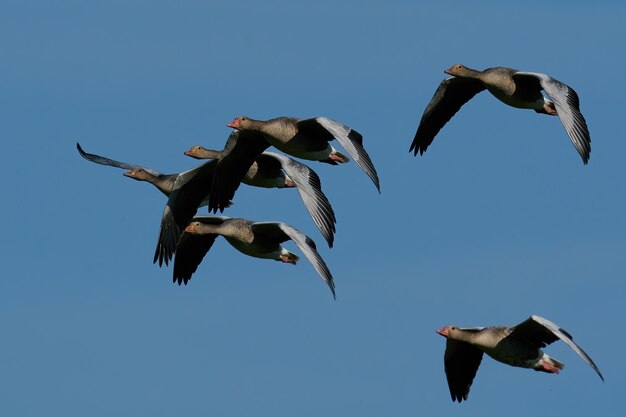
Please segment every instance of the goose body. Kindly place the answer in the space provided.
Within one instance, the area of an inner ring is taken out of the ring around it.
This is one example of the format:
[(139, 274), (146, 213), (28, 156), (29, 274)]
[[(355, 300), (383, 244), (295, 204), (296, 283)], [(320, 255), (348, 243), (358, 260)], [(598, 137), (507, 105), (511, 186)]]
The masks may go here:
[(234, 119), (228, 126), (238, 130), (248, 130), (262, 133), (269, 144), (290, 155), (303, 159), (324, 162), (335, 165), (339, 163), (345, 163), (349, 161), (348, 157), (336, 150), (329, 142), (334, 139), (334, 134), (326, 127), (340, 128), (344, 131), (339, 134), (341, 141), (353, 140), (361, 135), (345, 126), (326, 118), (300, 119), (289, 117), (280, 117), (265, 121), (255, 120), (245, 116), (241, 116)]
[[(452, 76), (442, 81), (424, 112), (409, 151), (415, 155), (424, 153), (437, 134), (462, 106), (478, 93), (486, 89), (499, 100), (508, 105), (516, 108), (531, 109), (539, 113), (558, 116), (568, 135), (585, 164), (588, 162), (591, 150), (589, 133), (586, 122), (579, 108), (579, 99), (577, 93), (569, 86), (545, 74), (519, 71), (515, 69), (504, 67), (489, 68), (483, 71), (474, 70), (458, 64), (443, 72)], [(542, 90), (549, 96), (550, 100), (544, 97)]]
[(249, 256), (267, 259), (272, 259), (286, 263), (296, 264), (299, 258), (280, 244), (290, 239), (295, 243), (329, 287), (335, 298), (335, 288), (333, 278), (327, 266), (317, 251), (316, 246), (312, 239), (285, 223), (279, 222), (257, 222), (240, 218), (232, 218), (221, 216), (199, 216), (194, 218), (184, 231), (179, 242), (174, 264), (173, 280), (179, 284), (188, 282), (217, 237), (222, 236), (237, 250)]
[(461, 328), (454, 326), (446, 326), (436, 332), (447, 338), (444, 359), (444, 367), (452, 400), (460, 402), (468, 398), (470, 388), (481, 361), (484, 352), (497, 361), (513, 366), (527, 368), (549, 373), (558, 373), (564, 367), (562, 363), (546, 354), (540, 349), (558, 340), (562, 340), (567, 344), (586, 362), (590, 365), (603, 381), (603, 376), (593, 361), (572, 339), (571, 335), (554, 323), (540, 316), (532, 315), (530, 318), (516, 325), (470, 328)]

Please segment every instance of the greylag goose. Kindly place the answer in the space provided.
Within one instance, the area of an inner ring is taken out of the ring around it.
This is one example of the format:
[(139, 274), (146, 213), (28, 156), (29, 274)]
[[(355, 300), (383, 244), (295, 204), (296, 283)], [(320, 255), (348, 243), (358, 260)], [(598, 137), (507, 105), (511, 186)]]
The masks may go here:
[(228, 195), (232, 197), (239, 183), (256, 157), (271, 145), (290, 155), (309, 160), (316, 160), (334, 165), (348, 162), (348, 158), (331, 146), (329, 142), (335, 139), (357, 163), (373, 182), (380, 193), (380, 184), (376, 170), (369, 156), (363, 147), (363, 139), (361, 134), (340, 123), (324, 117), (305, 119), (281, 117), (265, 121), (255, 120), (241, 115), (227, 125), (240, 133), (237, 137), (231, 136), (228, 141), (217, 169), (209, 209), (213, 211), (222, 210)]
[[(462, 106), (478, 93), (486, 89), (498, 99), (506, 104), (517, 108), (532, 109), (539, 113), (551, 115), (558, 115), (569, 137), (583, 160), (584, 164), (588, 162), (590, 155), (590, 136), (585, 120), (580, 111), (578, 95), (571, 87), (542, 73), (526, 72), (504, 67), (489, 68), (483, 71), (479, 71), (457, 64), (443, 72), (452, 76), (442, 81), (424, 112), (409, 151), (413, 151), (415, 155), (424, 153), (442, 127), (447, 123)], [(550, 97), (551, 101), (543, 97), (542, 90)]]
[(117, 161), (97, 155), (86, 153), (77, 142), (77, 149), (82, 157), (92, 162), (129, 170), (123, 175), (139, 181), (145, 181), (154, 185), (167, 196), (168, 200), (164, 209), (161, 221), (157, 245), (152, 263), (158, 262), (161, 267), (164, 261), (167, 266), (176, 250), (176, 246), (183, 229), (195, 215), (198, 207), (208, 204), (210, 190), (217, 161), (209, 161), (193, 169), (176, 174), (162, 174), (155, 170)]
[(316, 249), (315, 243), (307, 236), (285, 223), (279, 222), (256, 222), (240, 218), (232, 218), (220, 216), (196, 216), (185, 229), (178, 244), (177, 252), (174, 261), (173, 281), (179, 284), (188, 282), (205, 255), (210, 249), (218, 236), (222, 236), (237, 250), (249, 256), (280, 261), (286, 263), (295, 264), (300, 257), (282, 247), (281, 243), (290, 240), (294, 241), (328, 286), (335, 298), (335, 287), (331, 273)]
[(562, 363), (543, 352), (541, 348), (560, 339), (570, 346), (582, 359), (590, 365), (604, 382), (603, 376), (593, 361), (572, 339), (571, 335), (554, 323), (540, 316), (532, 315), (530, 318), (516, 325), (472, 328), (460, 328), (453, 326), (445, 326), (436, 332), (447, 338), (444, 359), (444, 367), (452, 400), (460, 402), (467, 400), (472, 382), (475, 376), (484, 353), (498, 361), (513, 366), (527, 368), (549, 373), (558, 373), (564, 367)]
[[(321, 182), (317, 174), (306, 165), (280, 154), (269, 152), (263, 152), (254, 161), (243, 178), (242, 182), (252, 186), (272, 188), (296, 187), (306, 208), (330, 247), (333, 245), (336, 219), (331, 205), (321, 189)], [(184, 153), (196, 159), (219, 159), (222, 155), (221, 151), (210, 150), (200, 146), (194, 146)]]

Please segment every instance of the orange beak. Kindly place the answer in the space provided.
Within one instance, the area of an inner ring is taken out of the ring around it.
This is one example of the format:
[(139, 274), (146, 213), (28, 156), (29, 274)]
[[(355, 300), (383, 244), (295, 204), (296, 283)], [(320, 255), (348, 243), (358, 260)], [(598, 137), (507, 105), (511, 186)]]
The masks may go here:
[(193, 233), (195, 230), (195, 225), (191, 224), (189, 224), (184, 230), (184, 232), (191, 233)]
[(228, 127), (236, 129), (240, 127), (239, 125), (239, 121), (238, 119), (234, 119), (232, 122), (228, 123)]

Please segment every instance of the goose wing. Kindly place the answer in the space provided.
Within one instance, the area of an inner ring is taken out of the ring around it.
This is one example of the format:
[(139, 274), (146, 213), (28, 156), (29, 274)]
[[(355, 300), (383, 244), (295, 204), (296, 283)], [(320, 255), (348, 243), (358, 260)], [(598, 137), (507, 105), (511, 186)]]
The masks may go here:
[(363, 146), (363, 138), (361, 134), (347, 126), (326, 117), (317, 117), (315, 118), (298, 120), (297, 125), (298, 131), (307, 134), (318, 135), (328, 140), (336, 139), (338, 142), (348, 153), (371, 179), (380, 193), (380, 182), (374, 165)]
[(336, 221), (335, 214), (331, 205), (321, 188), (321, 182), (318, 175), (311, 168), (306, 165), (284, 155), (270, 152), (265, 152), (263, 155), (273, 158), (278, 161), (282, 169), (290, 179), (294, 182), (302, 200), (307, 210), (330, 247), (333, 245)]
[(512, 337), (523, 340), (538, 348), (541, 348), (560, 339), (572, 348), (583, 360), (589, 364), (603, 381), (605, 381), (600, 371), (591, 358), (587, 355), (585, 351), (573, 341), (572, 337), (568, 332), (549, 320), (533, 314), (530, 318), (514, 326), (510, 326), (510, 332), (509, 337)]
[(127, 170), (142, 169), (152, 175), (157, 176), (161, 175), (161, 173), (157, 171), (152, 169), (117, 161), (101, 156), (94, 154), (86, 153), (82, 148), (79, 143), (76, 143), (77, 150), (82, 157), (87, 160), (98, 164), (116, 167)]
[(269, 238), (274, 239), (279, 243), (291, 240), (295, 243), (329, 287), (332, 293), (334, 298), (336, 298), (335, 291), (335, 287), (332, 275), (326, 264), (317, 251), (314, 241), (304, 234), (287, 224), (282, 222), (256, 222), (251, 225), (254, 235), (259, 234)]
[(188, 224), (195, 214), (197, 209), (209, 193), (217, 163), (217, 160), (211, 160), (195, 168), (179, 174), (176, 180), (163, 212), (157, 245), (152, 263), (158, 262), (161, 267), (164, 261), (167, 266), (176, 251), (177, 244), (183, 229)]
[[(206, 254), (210, 249), (218, 236), (217, 234), (207, 234), (199, 235), (183, 232), (178, 242), (176, 255), (174, 259), (173, 274), (173, 282), (182, 283), (186, 285), (193, 275)], [(196, 216), (191, 221), (198, 221), (207, 224), (222, 224), (228, 217), (214, 216)]]
[(587, 164), (590, 157), (591, 146), (590, 136), (586, 122), (579, 108), (579, 98), (575, 90), (563, 83), (542, 73), (524, 72), (515, 72), (512, 77), (523, 82), (534, 82), (539, 84), (541, 89), (543, 89), (554, 103), (559, 117), (569, 137), (583, 160), (584, 164)]
[(422, 155), (434, 139), (437, 134), (450, 119), (459, 111), (461, 107), (477, 94), (485, 89), (484, 85), (478, 80), (453, 76), (445, 79), (441, 82), (423, 114), (413, 141), (410, 147), (409, 152)]
[(250, 131), (233, 131), (229, 136), (222, 154), (222, 157), (218, 160), (208, 205), (210, 212), (222, 212), (230, 203), (243, 178), (254, 161), (269, 145), (261, 133)]
[(452, 400), (460, 402), (467, 400), (472, 382), (476, 374), (482, 359), (483, 351), (469, 343), (458, 341), (448, 338), (446, 341), (446, 348), (444, 356), (444, 368)]

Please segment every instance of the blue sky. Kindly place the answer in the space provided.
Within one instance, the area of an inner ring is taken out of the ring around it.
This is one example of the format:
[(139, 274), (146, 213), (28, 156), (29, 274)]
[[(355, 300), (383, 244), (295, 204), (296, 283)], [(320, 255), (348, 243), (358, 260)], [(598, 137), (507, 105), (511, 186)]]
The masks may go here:
[[(0, 283), (0, 414), (10, 416), (60, 415), (67, 416), (250, 416), (427, 416), (546, 415), (618, 415), (626, 382), (623, 325), (626, 284), (623, 259), (626, 252), (625, 145), (622, 122), (624, 2), (481, 2), (473, 4), (399, 2), (187, 1), (29, 2), (5, 0), (0, 7), (0, 134), (4, 146), (3, 271)], [(306, 261), (294, 266), (245, 257), (218, 240), (187, 288), (171, 284), (171, 270), (151, 265), (164, 198), (153, 187), (123, 178), (121, 170), (89, 164), (75, 152), (77, 140), (87, 151), (173, 173), (196, 166), (182, 151), (196, 144), (219, 149), (229, 133), (226, 123), (243, 114), (256, 118), (329, 116), (360, 131), (381, 178), (381, 196), (355, 163), (334, 167), (311, 162), (338, 217), (335, 247), (329, 251), (294, 191), (241, 188), (228, 215), (287, 222), (313, 237), (336, 280), (337, 301)], [(440, 133), (424, 156), (415, 158), (407, 152), (422, 113), (448, 67), (457, 62), (478, 69), (499, 65), (546, 73), (576, 89), (592, 136), (590, 165), (584, 167), (558, 119), (506, 107), (484, 92), (466, 105)], [(434, 332), (445, 324), (468, 326), (517, 323), (532, 314), (543, 315), (564, 327), (594, 359), (606, 377), (604, 385), (568, 347), (558, 342), (546, 350), (567, 365), (559, 376), (511, 368), (484, 358), (466, 404), (451, 403), (443, 369), (444, 340)]]

